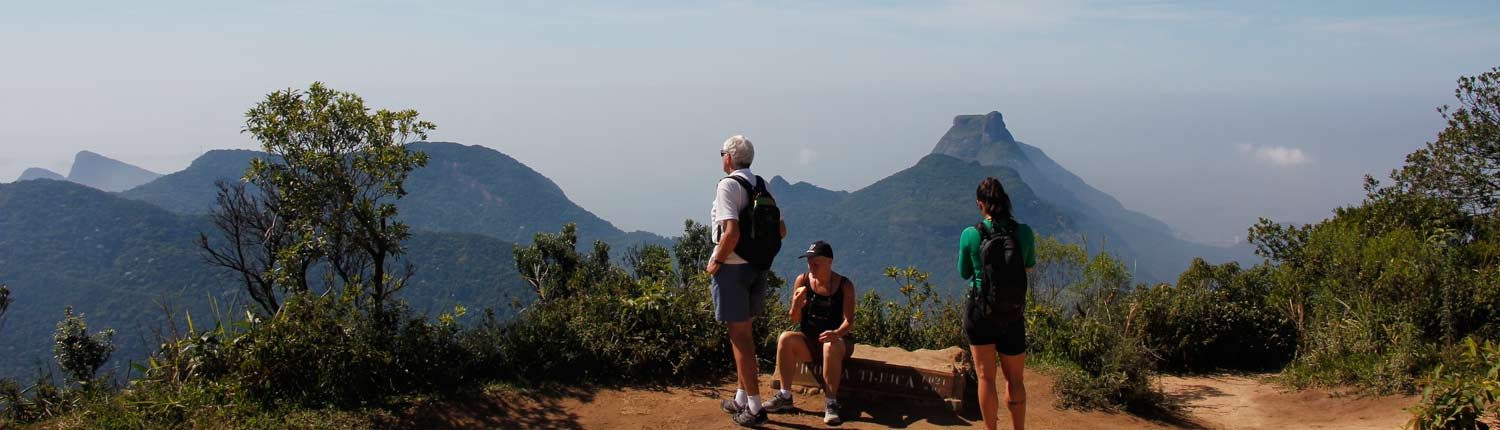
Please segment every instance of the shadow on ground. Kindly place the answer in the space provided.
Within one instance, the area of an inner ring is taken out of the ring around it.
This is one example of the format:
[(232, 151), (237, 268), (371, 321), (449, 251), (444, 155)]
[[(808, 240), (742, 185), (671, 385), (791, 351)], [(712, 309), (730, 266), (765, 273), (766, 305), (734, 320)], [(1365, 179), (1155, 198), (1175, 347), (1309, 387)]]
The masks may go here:
[(583, 429), (578, 416), (562, 407), (563, 400), (574, 399), (586, 402), (592, 401), (595, 390), (578, 388), (570, 389), (551, 388), (544, 390), (521, 390), (510, 395), (485, 395), (480, 393), (412, 406), (404, 413), (400, 427), (418, 429), (529, 429), (562, 430)]

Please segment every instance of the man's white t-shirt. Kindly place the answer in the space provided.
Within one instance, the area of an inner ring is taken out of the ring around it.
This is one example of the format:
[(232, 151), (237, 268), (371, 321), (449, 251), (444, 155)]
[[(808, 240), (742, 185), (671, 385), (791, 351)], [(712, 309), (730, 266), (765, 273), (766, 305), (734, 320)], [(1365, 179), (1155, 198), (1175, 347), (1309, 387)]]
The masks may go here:
[[(711, 209), (711, 220), (712, 226), (711, 239), (715, 245), (716, 254), (720, 235), (724, 228), (724, 221), (737, 219), (739, 212), (750, 203), (749, 193), (736, 181), (730, 178), (723, 178), (718, 182), (715, 199)], [(756, 182), (755, 176), (749, 168), (732, 171), (731, 175), (740, 176), (753, 186)], [(748, 262), (731, 251), (725, 259), (723, 264), (747, 264)], [(769, 180), (765, 185), (769, 193)], [(784, 221), (784, 211), (781, 217)]]

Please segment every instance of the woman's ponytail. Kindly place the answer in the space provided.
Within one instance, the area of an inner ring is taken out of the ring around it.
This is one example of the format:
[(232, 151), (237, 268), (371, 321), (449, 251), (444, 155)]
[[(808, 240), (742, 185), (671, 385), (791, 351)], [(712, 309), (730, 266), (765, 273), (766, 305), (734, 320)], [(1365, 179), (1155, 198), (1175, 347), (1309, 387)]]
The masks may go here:
[(985, 212), (993, 219), (999, 220), (1012, 218), (1012, 208), (1010, 199), (999, 180), (993, 177), (988, 177), (979, 184), (976, 194), (976, 198), (984, 207)]

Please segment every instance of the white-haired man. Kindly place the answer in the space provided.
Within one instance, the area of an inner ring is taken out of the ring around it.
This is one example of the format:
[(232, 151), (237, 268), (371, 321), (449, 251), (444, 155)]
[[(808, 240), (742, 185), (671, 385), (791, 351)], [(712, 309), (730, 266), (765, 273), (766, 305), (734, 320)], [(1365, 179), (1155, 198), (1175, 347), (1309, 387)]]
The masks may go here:
[[(737, 135), (725, 140), (720, 151), (722, 170), (727, 175), (718, 182), (711, 215), (715, 248), (706, 269), (713, 277), (712, 291), (716, 319), (727, 324), (734, 357), (739, 388), (734, 399), (722, 401), (723, 410), (732, 414), (734, 423), (747, 427), (762, 426), (768, 420), (759, 395), (752, 321), (754, 316), (764, 311), (767, 286), (767, 268), (786, 233), (786, 227), (773, 200), (767, 200), (770, 194), (765, 181), (749, 171), (755, 155), (751, 142), (743, 136)], [(756, 235), (754, 227), (765, 223), (767, 215), (775, 216), (770, 221), (777, 226), (773, 240), (767, 232)], [(752, 241), (762, 242), (774, 240), (775, 250), (765, 251), (764, 247), (750, 246)], [(759, 203), (767, 202), (772, 212), (765, 212)]]

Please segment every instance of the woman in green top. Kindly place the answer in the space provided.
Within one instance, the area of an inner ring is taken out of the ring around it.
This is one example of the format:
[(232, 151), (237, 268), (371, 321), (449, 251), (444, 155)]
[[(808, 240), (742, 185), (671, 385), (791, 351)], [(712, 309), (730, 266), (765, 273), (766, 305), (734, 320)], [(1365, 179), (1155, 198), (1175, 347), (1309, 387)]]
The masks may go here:
[[(1024, 309), (1027, 275), (1035, 265), (1034, 236), (1029, 226), (1013, 221), (1010, 200), (998, 179), (991, 177), (980, 182), (976, 195), (976, 203), (984, 219), (980, 224), (964, 230), (960, 240), (958, 262), (960, 276), (970, 281), (965, 309), (964, 328), (976, 366), (980, 406), (986, 428), (997, 429), (996, 369), (997, 351), (999, 364), (1007, 383), (1006, 400), (1014, 428), (1018, 430), (1024, 429), (1025, 415), (1025, 389), (1023, 380), (1026, 342), (1025, 321), (1021, 314)], [(988, 240), (992, 260), (987, 268), (981, 252)], [(987, 273), (992, 279), (984, 279)]]

